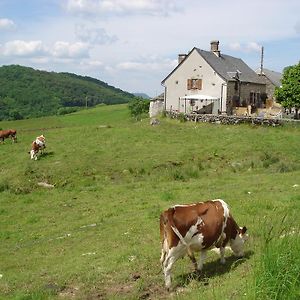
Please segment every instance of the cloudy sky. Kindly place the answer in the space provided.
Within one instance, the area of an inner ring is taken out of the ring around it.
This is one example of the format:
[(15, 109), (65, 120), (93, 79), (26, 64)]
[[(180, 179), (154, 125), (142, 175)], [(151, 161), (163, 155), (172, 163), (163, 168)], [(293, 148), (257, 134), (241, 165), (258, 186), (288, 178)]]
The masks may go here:
[(264, 67), (280, 72), (286, 66), (298, 63), (300, 59), (300, 0), (205, 0), (55, 0), (0, 0), (0, 65), (18, 64), (49, 71), (68, 72), (95, 77), (117, 87), (130, 92), (144, 92), (151, 96), (159, 94), (163, 89), (160, 83), (176, 65), (178, 53), (188, 53), (194, 46), (209, 51), (211, 40), (219, 40), (221, 52), (241, 58), (253, 69), (260, 67), (260, 48), (264, 46)]

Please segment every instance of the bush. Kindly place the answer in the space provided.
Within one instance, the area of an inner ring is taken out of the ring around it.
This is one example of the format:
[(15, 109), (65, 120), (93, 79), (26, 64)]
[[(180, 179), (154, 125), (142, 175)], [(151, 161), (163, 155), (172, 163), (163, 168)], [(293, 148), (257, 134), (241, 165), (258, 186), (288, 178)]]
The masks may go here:
[(178, 116), (178, 120), (182, 123), (183, 123), (187, 121), (184, 113), (180, 113)]
[(130, 111), (131, 116), (137, 120), (140, 120), (142, 115), (142, 114), (150, 112), (149, 111), (150, 102), (151, 101), (140, 98), (133, 100), (128, 103), (128, 107)]
[(77, 107), (62, 107), (57, 110), (57, 115), (63, 115), (72, 113), (77, 111), (81, 108)]

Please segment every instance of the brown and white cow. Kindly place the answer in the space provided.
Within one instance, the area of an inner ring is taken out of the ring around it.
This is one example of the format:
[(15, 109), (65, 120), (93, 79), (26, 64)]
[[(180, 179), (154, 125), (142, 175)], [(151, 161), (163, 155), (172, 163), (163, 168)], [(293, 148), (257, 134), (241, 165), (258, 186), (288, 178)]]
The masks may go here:
[[(161, 261), (165, 279), (165, 284), (168, 289), (171, 287), (171, 270), (174, 263), (180, 258), (187, 254), (192, 261), (196, 270), (201, 270), (206, 256), (206, 251), (212, 248), (216, 247), (220, 249), (221, 263), (225, 264), (225, 247), (228, 242), (234, 254), (239, 257), (244, 256), (244, 243), (248, 237), (246, 233), (247, 227), (240, 228), (237, 224), (230, 213), (228, 205), (221, 199), (215, 200), (186, 205), (176, 205), (163, 212), (160, 217), (160, 231), (162, 247)], [(193, 252), (200, 252), (200, 256), (198, 265)]]
[(42, 136), (38, 136), (35, 141), (32, 142), (30, 154), (31, 159), (33, 159), (37, 160), (37, 156), (38, 152), (39, 152), (45, 149), (46, 148), (45, 139), (44, 135), (40, 135)]
[(11, 138), (13, 142), (17, 142), (16, 132), (17, 134), (16, 130), (12, 129), (7, 129), (9, 130), (0, 130), (0, 141), (1, 139), (4, 144), (4, 139), (9, 137)]

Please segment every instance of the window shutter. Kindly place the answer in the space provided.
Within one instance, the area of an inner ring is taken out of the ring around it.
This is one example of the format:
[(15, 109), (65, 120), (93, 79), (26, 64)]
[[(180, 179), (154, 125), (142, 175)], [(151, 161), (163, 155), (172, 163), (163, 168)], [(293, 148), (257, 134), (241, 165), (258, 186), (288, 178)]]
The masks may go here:
[(197, 89), (202, 90), (202, 79), (198, 79), (197, 82)]
[(193, 80), (189, 79), (187, 81), (187, 89), (190, 90), (192, 89), (192, 81)]

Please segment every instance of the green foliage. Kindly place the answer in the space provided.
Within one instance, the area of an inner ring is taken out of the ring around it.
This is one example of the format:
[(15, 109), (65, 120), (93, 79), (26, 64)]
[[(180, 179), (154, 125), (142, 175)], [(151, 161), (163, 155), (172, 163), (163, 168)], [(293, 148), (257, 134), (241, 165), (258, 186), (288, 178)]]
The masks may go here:
[[(126, 103), (130, 100), (135, 98), (135, 96), (107, 84), (99, 80), (93, 78), (67, 73), (60, 73), (41, 71), (30, 68), (17, 65), (5, 66), (0, 67), (0, 120), (17, 120), (25, 118), (38, 117), (57, 114), (64, 114), (75, 110), (68, 107), (92, 107), (98, 104), (111, 104)], [(69, 109), (60, 109), (66, 107)]]
[(178, 120), (182, 123), (183, 123), (187, 121), (184, 113), (180, 113), (178, 116)]
[[(291, 225), (292, 221), (287, 222), (285, 216), (281, 223), (274, 220), (270, 223), (262, 226), (263, 239), (261, 255), (257, 258), (255, 269), (255, 299), (277, 300), (290, 299), (299, 299), (300, 295), (300, 240), (299, 233), (295, 227)], [(295, 220), (297, 219), (297, 215), (295, 215)]]
[(128, 103), (128, 107), (130, 111), (131, 116), (137, 120), (140, 120), (142, 114), (150, 112), (149, 111), (149, 109), (150, 101), (141, 98), (137, 98), (139, 99), (132, 100)]
[(77, 107), (62, 107), (58, 109), (57, 114), (57, 115), (61, 115), (70, 114), (70, 113), (78, 111), (81, 108)]
[(282, 104), (285, 108), (295, 108), (296, 110), (296, 118), (298, 118), (298, 111), (300, 108), (300, 62), (296, 65), (287, 67), (284, 71), (282, 81), (282, 85), (281, 87), (277, 87), (275, 91), (275, 95), (278, 102)]

